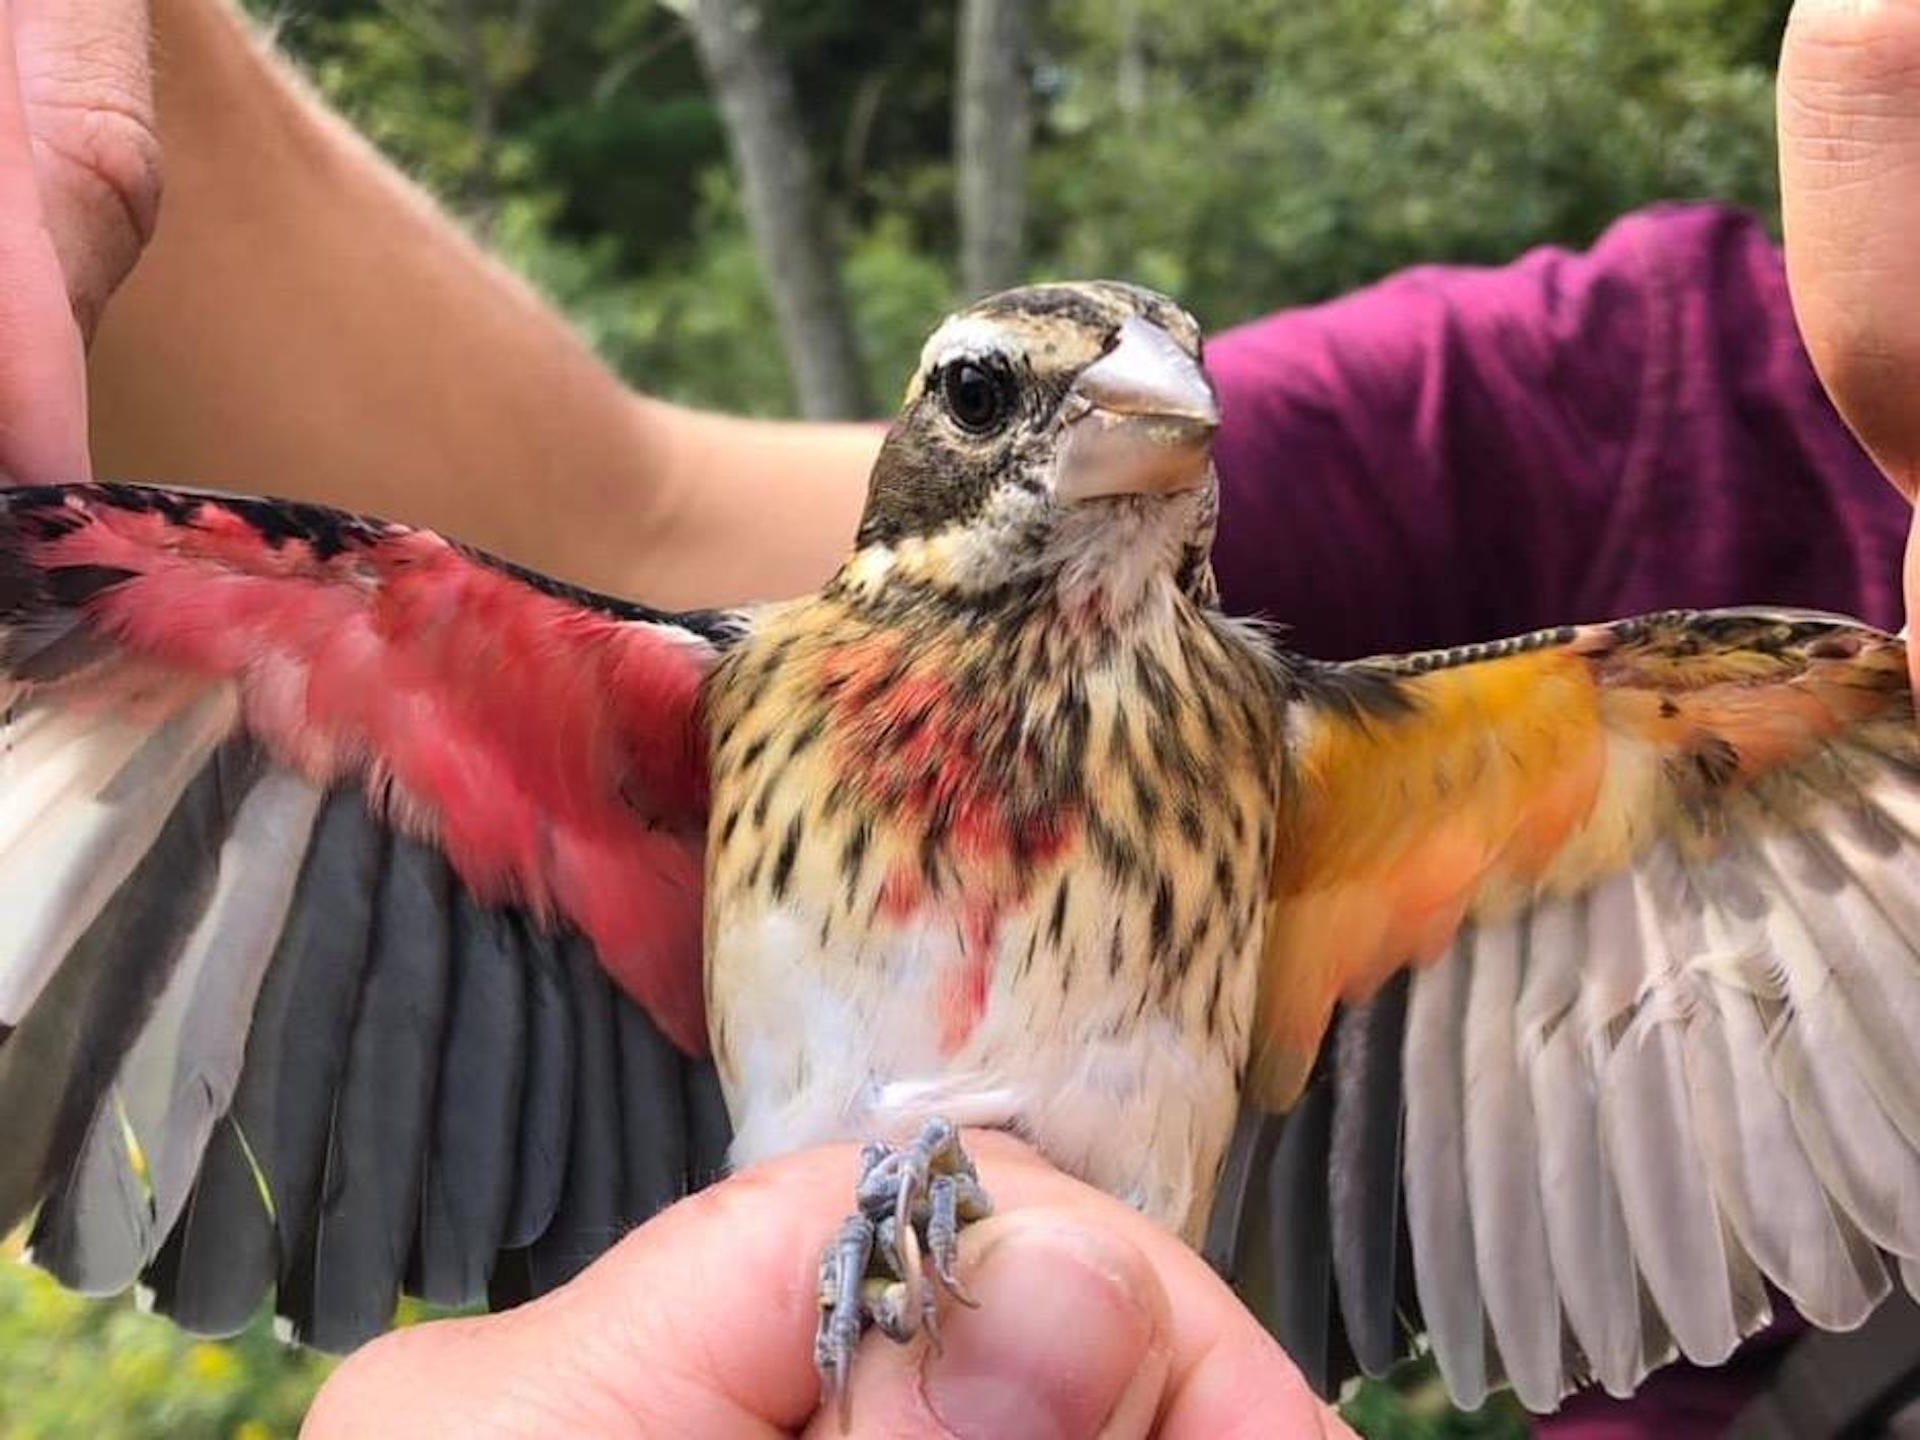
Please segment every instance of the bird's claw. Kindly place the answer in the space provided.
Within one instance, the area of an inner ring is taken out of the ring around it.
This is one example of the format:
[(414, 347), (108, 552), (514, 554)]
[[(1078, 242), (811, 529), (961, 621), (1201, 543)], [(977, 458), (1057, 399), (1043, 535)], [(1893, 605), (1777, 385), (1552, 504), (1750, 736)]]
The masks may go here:
[(843, 1431), (850, 1422), (848, 1379), (855, 1348), (869, 1323), (900, 1344), (924, 1332), (937, 1352), (940, 1342), (937, 1295), (942, 1291), (969, 1308), (978, 1303), (955, 1274), (959, 1234), (966, 1225), (991, 1214), (992, 1204), (952, 1122), (935, 1117), (904, 1147), (870, 1144), (862, 1149), (855, 1213), (845, 1220), (821, 1260), (819, 1294), (821, 1313), (815, 1341), (815, 1361), (823, 1386), (823, 1404), (837, 1407)]

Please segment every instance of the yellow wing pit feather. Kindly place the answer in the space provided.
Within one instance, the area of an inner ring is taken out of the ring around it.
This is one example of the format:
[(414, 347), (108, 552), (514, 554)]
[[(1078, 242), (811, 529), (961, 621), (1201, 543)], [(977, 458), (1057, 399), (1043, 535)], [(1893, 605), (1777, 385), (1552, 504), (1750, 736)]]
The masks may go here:
[(1263, 956), (1262, 1012), (1253, 1083), (1262, 1104), (1284, 1110), (1303, 1086), (1336, 1000), (1363, 1000), (1405, 962), (1436, 958), (1456, 930), (1477, 887), (1491, 879), (1531, 890), (1545, 863), (1593, 808), (1602, 777), (1606, 741), (1599, 722), (1599, 689), (1585, 660), (1556, 649), (1409, 678), (1403, 689), (1413, 708), (1403, 714), (1326, 720), (1312, 729), (1295, 757), (1303, 800), (1277, 845)]
[(1296, 726), (1294, 807), (1276, 849), (1265, 929), (1261, 1000), (1251, 1077), (1255, 1099), (1272, 1109), (1287, 1109), (1306, 1082), (1335, 1004), (1363, 1001), (1401, 967), (1429, 963), (1444, 952), (1464, 918), (1499, 918), (1543, 892), (1573, 893), (1632, 863), (1658, 835), (1692, 845), (1713, 843), (1712, 815), (1749, 782), (1820, 757), (1838, 735), (1910, 714), (1899, 642), (1861, 627), (1748, 612), (1720, 612), (1583, 628), (1567, 643), (1424, 672), (1405, 669), (1392, 680), (1405, 708), (1309, 706), (1308, 723)]

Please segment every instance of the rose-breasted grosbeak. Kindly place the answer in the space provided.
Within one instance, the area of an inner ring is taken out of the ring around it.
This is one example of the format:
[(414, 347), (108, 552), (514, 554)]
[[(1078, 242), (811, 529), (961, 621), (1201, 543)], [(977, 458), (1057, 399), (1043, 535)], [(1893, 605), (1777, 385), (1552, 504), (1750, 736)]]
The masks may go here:
[(1034, 287), (981, 302), (935, 333), (878, 462), (854, 554), (819, 595), (743, 614), (668, 615), (576, 591), (416, 530), (306, 506), (111, 485), (12, 490), (0, 509), (0, 1229), (37, 1210), (34, 1255), (70, 1285), (106, 1293), (144, 1276), (162, 1309), (203, 1331), (240, 1325), (270, 1289), (301, 1337), (340, 1349), (384, 1326), (402, 1285), (436, 1300), (509, 1299), (564, 1279), (619, 1231), (716, 1169), (728, 1117), (737, 1163), (831, 1137), (869, 1140), (854, 1214), (824, 1263), (820, 1360), (832, 1385), (865, 1321), (910, 1335), (953, 1277), (953, 1233), (988, 1204), (954, 1126), (1002, 1126), (1209, 1250), (1322, 1384), (1351, 1360), (1377, 1370), (1422, 1330), (1463, 1403), (1504, 1378), (1539, 1409), (1589, 1375), (1620, 1391), (1675, 1352), (1717, 1361), (1766, 1317), (1765, 1279), (1821, 1325), (1856, 1324), (1920, 1253), (1920, 757), (1899, 644), (1839, 617), (1753, 610), (1658, 615), (1438, 653), (1327, 666), (1216, 609), (1207, 558), (1216, 497), (1207, 444), (1217, 418), (1193, 320), (1160, 296), (1100, 283)]

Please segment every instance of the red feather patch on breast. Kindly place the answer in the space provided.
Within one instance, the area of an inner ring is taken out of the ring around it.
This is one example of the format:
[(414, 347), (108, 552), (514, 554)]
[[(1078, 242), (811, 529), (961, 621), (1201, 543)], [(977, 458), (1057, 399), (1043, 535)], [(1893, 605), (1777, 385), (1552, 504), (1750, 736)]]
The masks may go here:
[(1060, 854), (1078, 831), (1078, 814), (1069, 808), (1035, 809), (1034, 797), (1049, 792), (1038, 780), (1042, 761), (1031, 741), (1007, 744), (1007, 737), (1022, 735), (1019, 686), (992, 691), (956, 684), (949, 676), (956, 658), (931, 647), (908, 657), (903, 639), (886, 634), (831, 651), (823, 663), (820, 688), (830, 696), (838, 764), (871, 804), (898, 823), (921, 834), (933, 828), (956, 865), (979, 869), (1010, 863), (1020, 874)]
[(880, 887), (878, 913), (892, 924), (905, 924), (931, 906), (955, 919), (962, 936), (961, 956), (939, 982), (940, 1045), (949, 1057), (964, 1047), (986, 1013), (1002, 916), (1029, 898), (1040, 876), (1079, 838), (1083, 821), (1077, 800), (1062, 801), (1062, 787), (1043, 778), (1046, 759), (1024, 722), (1023, 710), (1033, 699), (1028, 687), (970, 685), (957, 678), (964, 670), (958, 644), (909, 643), (897, 633), (863, 635), (825, 651), (818, 675), (819, 692), (827, 698), (836, 773), (857, 789), (866, 808), (885, 823), (896, 840), (896, 858)]

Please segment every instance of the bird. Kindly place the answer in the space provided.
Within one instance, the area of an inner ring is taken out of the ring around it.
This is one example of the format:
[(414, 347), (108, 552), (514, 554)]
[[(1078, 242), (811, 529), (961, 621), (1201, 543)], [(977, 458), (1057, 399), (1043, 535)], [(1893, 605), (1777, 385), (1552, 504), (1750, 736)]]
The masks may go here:
[(1719, 1363), (1786, 1297), (1817, 1326), (1856, 1326), (1900, 1282), (1920, 1293), (1920, 746), (1901, 641), (1845, 617), (1760, 606), (1593, 621), (1453, 649), (1336, 663), (1292, 654), (1276, 624), (1222, 612), (1208, 559), (1220, 503), (1210, 444), (1221, 418), (1197, 323), (1171, 299), (1120, 281), (1030, 285), (970, 304), (933, 331), (880, 451), (851, 553), (816, 594), (737, 609), (674, 613), (580, 590), (423, 529), (289, 501), (107, 482), (0, 490), (0, 1181), (0, 1232), (30, 1221), (32, 1259), (85, 1294), (129, 1289), (196, 1333), (231, 1334), (270, 1298), (293, 1339), (345, 1351), (387, 1327), (403, 1291), (446, 1305), (509, 1304), (566, 1281), (627, 1228), (728, 1169), (827, 1140), (861, 1142), (846, 1225), (823, 1241), (817, 1363), (830, 1402), (866, 1328), (908, 1340), (970, 1297), (954, 1237), (993, 1206), (965, 1132), (1001, 1128), (1181, 1236), (1220, 1268), (1323, 1392), (1425, 1347), (1463, 1407), (1506, 1385), (1537, 1412), (1590, 1383), (1623, 1395), (1672, 1357)]

